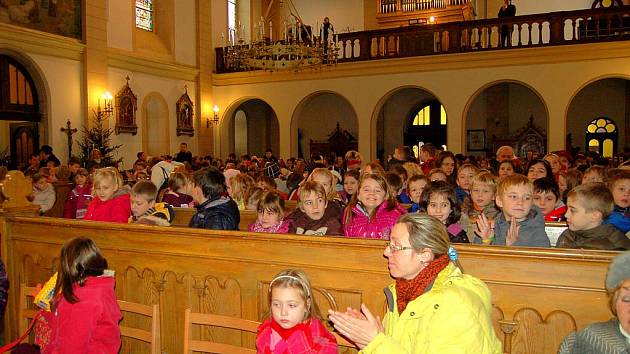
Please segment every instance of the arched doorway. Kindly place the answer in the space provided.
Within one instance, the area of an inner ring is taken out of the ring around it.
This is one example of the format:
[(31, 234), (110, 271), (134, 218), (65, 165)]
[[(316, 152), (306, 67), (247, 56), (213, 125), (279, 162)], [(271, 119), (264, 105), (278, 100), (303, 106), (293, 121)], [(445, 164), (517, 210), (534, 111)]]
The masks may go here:
[(358, 150), (358, 119), (353, 106), (346, 98), (337, 93), (329, 91), (320, 91), (311, 94), (304, 98), (298, 105), (293, 114), (291, 128), (297, 138), (293, 145), (298, 149), (293, 151), (294, 156), (308, 158), (314, 153), (328, 157), (343, 156), (348, 150)]
[(567, 146), (575, 152), (594, 151), (605, 157), (612, 157), (630, 146), (630, 80), (619, 78), (607, 78), (594, 81), (586, 85), (577, 92), (573, 98), (567, 111), (566, 123), (567, 127)]
[(263, 155), (266, 149), (271, 148), (277, 156), (279, 153), (279, 125), (276, 113), (268, 103), (258, 98), (248, 98), (237, 101), (226, 111), (226, 118), (221, 124), (221, 152), (225, 157), (229, 153), (233, 152), (239, 156), (246, 153), (258, 156)]
[(448, 120), (446, 111), (439, 100), (433, 93), (418, 87), (402, 87), (394, 90), (383, 97), (379, 103), (376, 124), (376, 156), (380, 160), (385, 162), (387, 155), (393, 154), (396, 147), (403, 145), (411, 147), (413, 151), (418, 151), (419, 147), (426, 143), (431, 143), (439, 147), (446, 147), (447, 141), (447, 128)]
[(513, 146), (517, 155), (524, 157), (530, 152), (538, 154), (546, 154), (547, 146), (548, 113), (546, 106), (538, 93), (522, 82), (504, 82), (492, 83), (478, 90), (472, 97), (466, 109), (465, 134), (467, 155), (484, 155), (495, 152), (499, 146), (506, 145)]
[(168, 104), (162, 95), (156, 92), (153, 92), (146, 95), (142, 102), (143, 115), (142, 124), (142, 133), (144, 145), (143, 149), (149, 156), (160, 156), (170, 151), (169, 116), (169, 109)]
[(28, 163), (29, 155), (38, 152), (39, 144), (40, 125), (42, 120), (40, 97), (36, 83), (25, 65), (11, 56), (0, 54), (0, 142), (4, 142), (0, 147), (0, 164), (5, 164), (12, 168), (24, 168)]

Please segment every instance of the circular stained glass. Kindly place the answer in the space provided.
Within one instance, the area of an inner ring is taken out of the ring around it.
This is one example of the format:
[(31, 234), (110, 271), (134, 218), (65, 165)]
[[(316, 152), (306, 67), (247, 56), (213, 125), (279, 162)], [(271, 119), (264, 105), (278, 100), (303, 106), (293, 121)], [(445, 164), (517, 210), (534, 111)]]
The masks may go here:
[(597, 126), (594, 124), (589, 124), (587, 128), (587, 132), (591, 133), (595, 133), (596, 129), (597, 131)]
[(596, 133), (605, 133), (607, 132), (606, 128), (602, 127), (598, 127), (600, 128), (597, 128)]
[(602, 7), (610, 7), (612, 4), (612, 0), (603, 0), (601, 1)]
[(596, 125), (599, 127), (604, 127), (607, 123), (608, 122), (604, 119), (601, 118), (597, 120)]

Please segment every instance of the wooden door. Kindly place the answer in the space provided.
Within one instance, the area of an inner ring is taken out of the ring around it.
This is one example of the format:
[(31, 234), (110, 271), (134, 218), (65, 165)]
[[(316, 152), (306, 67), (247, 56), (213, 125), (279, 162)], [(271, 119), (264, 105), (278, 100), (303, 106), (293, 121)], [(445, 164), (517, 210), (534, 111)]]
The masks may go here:
[(39, 142), (38, 129), (38, 123), (32, 122), (22, 122), (18, 123), (14, 123), (10, 124), (11, 144), (11, 157), (13, 168), (19, 168), (28, 164), (29, 155), (38, 151)]

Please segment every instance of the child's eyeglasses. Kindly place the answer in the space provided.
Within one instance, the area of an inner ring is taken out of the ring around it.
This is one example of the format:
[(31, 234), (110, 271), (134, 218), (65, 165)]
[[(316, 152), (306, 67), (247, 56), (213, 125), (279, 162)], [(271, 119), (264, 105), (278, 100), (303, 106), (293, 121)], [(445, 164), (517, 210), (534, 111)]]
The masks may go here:
[(404, 250), (411, 250), (414, 248), (410, 246), (401, 246), (393, 245), (392, 243), (388, 242), (386, 244), (387, 249), (388, 247), (391, 253), (393, 253)]

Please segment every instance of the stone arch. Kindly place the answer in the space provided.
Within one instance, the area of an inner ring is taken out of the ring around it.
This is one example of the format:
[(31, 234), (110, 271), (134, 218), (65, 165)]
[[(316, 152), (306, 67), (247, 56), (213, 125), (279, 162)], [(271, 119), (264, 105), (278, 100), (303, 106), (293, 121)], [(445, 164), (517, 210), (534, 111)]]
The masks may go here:
[(572, 94), (566, 109), (565, 122), (567, 141), (575, 152), (579, 151), (583, 152), (588, 151), (585, 129), (589, 122), (595, 118), (604, 117), (611, 119), (616, 123), (618, 135), (617, 142), (614, 150), (616, 153), (624, 151), (625, 147), (630, 147), (630, 76), (623, 74), (609, 74), (590, 79), (581, 84)]
[[(302, 153), (306, 159), (310, 156), (310, 139), (321, 141), (326, 140), (329, 134), (335, 130), (338, 122), (341, 130), (346, 130), (358, 141), (359, 126), (358, 119), (355, 108), (347, 98), (337, 92), (328, 90), (321, 90), (309, 94), (303, 98), (297, 105), (293, 112), (291, 119), (291, 156), (295, 157), (299, 157), (298, 144), (298, 131), (301, 127), (308, 128), (308, 131), (303, 131), (302, 142)], [(324, 115), (327, 120), (317, 119), (313, 121), (308, 121), (309, 118), (316, 118), (317, 115)]]
[(257, 156), (261, 156), (267, 148), (271, 148), (277, 157), (279, 154), (279, 134), (280, 128), (276, 112), (269, 103), (262, 99), (257, 97), (242, 97), (229, 105), (225, 112), (219, 128), (220, 136), (220, 148), (221, 156), (226, 156), (230, 153), (235, 152), (236, 143), (235, 138), (235, 118), (238, 112), (242, 111), (245, 117), (247, 129), (247, 134), (246, 152)]
[[(371, 143), (370, 150), (373, 158), (383, 159), (388, 154), (393, 153), (394, 148), (403, 144), (408, 121), (411, 115), (430, 102), (438, 102), (441, 106), (443, 101), (434, 93), (429, 89), (416, 85), (406, 85), (394, 88), (389, 91), (377, 102), (373, 111), (370, 123), (371, 127)], [(443, 144), (447, 144), (449, 138), (446, 134), (446, 125), (444, 128)], [(386, 112), (391, 105), (394, 112), (390, 108), (389, 112)], [(448, 118), (448, 109), (444, 107), (446, 111)], [(447, 124), (452, 120), (449, 117)], [(384, 124), (387, 120), (388, 124)]]
[(28, 71), (35, 86), (38, 96), (39, 111), (41, 115), (41, 118), (39, 126), (39, 145), (50, 144), (52, 140), (52, 133), (50, 128), (52, 124), (50, 116), (50, 107), (49, 102), (51, 102), (51, 94), (48, 83), (45, 78), (43, 71), (35, 61), (27, 54), (13, 48), (0, 47), (0, 55), (5, 55), (10, 57), (18, 62)]
[[(549, 122), (549, 112), (546, 102), (537, 90), (532, 86), (524, 82), (515, 80), (497, 80), (486, 84), (481, 87), (469, 98), (464, 109), (461, 122), (463, 127), (462, 132), (462, 153), (469, 154), (483, 154), (496, 150), (494, 146), (494, 137), (501, 138), (513, 135), (520, 129), (526, 127), (530, 117), (533, 117), (533, 124), (544, 129), (548, 138)], [(467, 151), (467, 130), (484, 130), (485, 136), (485, 151)], [(550, 143), (547, 137), (546, 151)], [(486, 117), (484, 122), (481, 118)], [(493, 102), (488, 103), (488, 99)]]
[(161, 94), (157, 92), (151, 92), (144, 96), (142, 101), (141, 124), (140, 128), (142, 132), (142, 139), (143, 143), (142, 150), (151, 156), (159, 156), (170, 150), (170, 137), (169, 106), (167, 102)]

